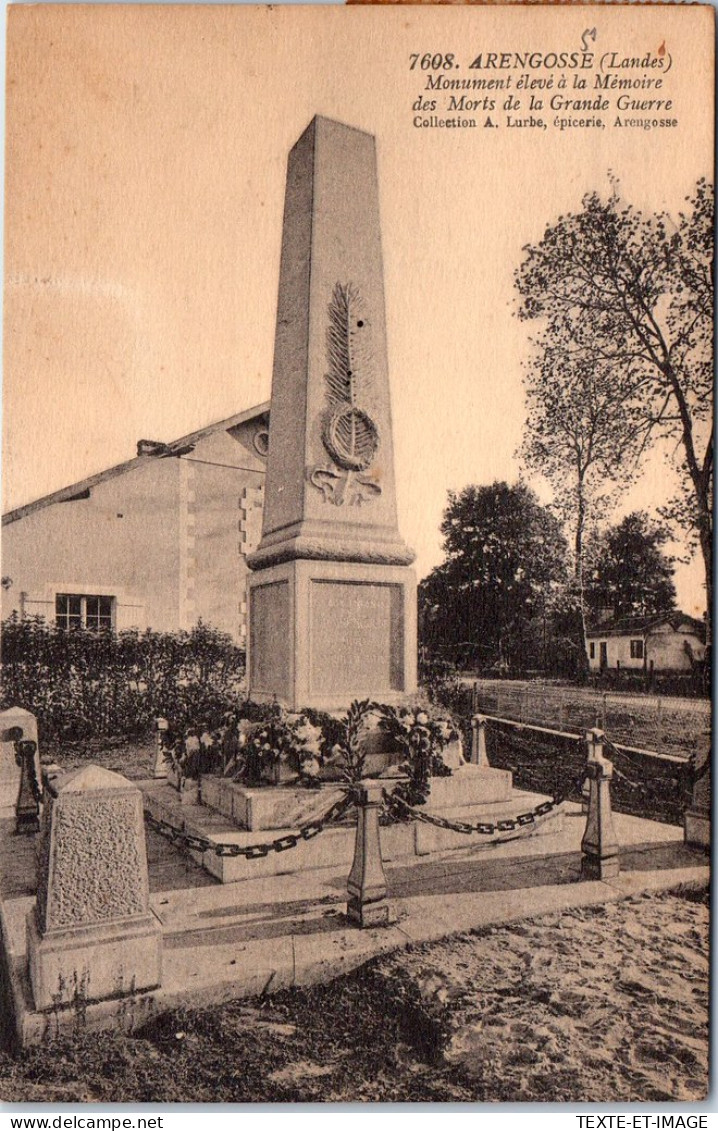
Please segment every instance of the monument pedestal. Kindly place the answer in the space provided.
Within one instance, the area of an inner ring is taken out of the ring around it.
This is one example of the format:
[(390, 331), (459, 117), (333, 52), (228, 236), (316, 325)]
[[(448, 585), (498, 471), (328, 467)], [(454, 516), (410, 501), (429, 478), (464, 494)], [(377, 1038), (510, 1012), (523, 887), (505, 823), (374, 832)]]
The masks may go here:
[(29, 912), (27, 920), (27, 947), (30, 976), (36, 1010), (41, 1011), (67, 1006), (84, 1001), (94, 1001), (130, 995), (142, 990), (156, 988), (161, 984), (161, 933), (157, 922), (151, 913), (120, 924), (81, 926), (41, 934), (34, 909)]
[(30, 979), (36, 1011), (125, 996), (160, 985), (161, 979), (161, 927), (150, 910), (142, 795), (138, 789), (120, 775), (91, 764), (65, 776), (46, 805), (38, 855), (38, 890), (36, 906), (30, 910), (27, 921), (27, 949)]
[(410, 567), (313, 560), (294, 560), (271, 566), (249, 575), (250, 638), (249, 643), (249, 679), (251, 699), (267, 703), (275, 698), (291, 709), (310, 707), (325, 710), (344, 709), (352, 699), (374, 698), (386, 703), (399, 703), (416, 688), (416, 584), (414, 572)]
[(293, 147), (288, 161), (271, 401), (271, 416), (261, 543), (249, 558), (249, 697), (263, 702), (276, 700), (290, 707), (345, 710), (354, 699), (372, 698), (395, 704), (416, 691), (416, 581), (410, 566), (415, 556), (398, 533), (375, 138), (343, 123), (316, 116)]

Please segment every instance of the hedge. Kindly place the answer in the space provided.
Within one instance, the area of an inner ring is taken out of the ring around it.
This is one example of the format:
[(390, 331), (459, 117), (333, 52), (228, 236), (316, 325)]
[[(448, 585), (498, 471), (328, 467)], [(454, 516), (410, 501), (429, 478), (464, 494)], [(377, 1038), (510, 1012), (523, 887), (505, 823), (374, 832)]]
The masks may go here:
[(173, 633), (127, 631), (116, 634), (78, 629), (64, 630), (45, 623), (41, 618), (18, 619), (15, 615), (3, 624), (0, 654), (2, 661), (1, 707), (20, 706), (36, 715), (41, 741), (98, 739), (109, 737), (134, 740), (147, 736), (157, 716), (165, 716), (181, 726), (199, 721), (208, 726), (217, 726), (223, 714), (244, 698), (245, 653), (228, 635), (200, 622), (192, 631)]

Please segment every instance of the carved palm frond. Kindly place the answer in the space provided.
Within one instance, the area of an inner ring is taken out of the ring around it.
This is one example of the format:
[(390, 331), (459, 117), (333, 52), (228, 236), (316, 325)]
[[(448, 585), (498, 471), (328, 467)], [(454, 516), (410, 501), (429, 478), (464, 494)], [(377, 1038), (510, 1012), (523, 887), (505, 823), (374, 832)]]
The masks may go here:
[(329, 368), (326, 376), (327, 392), (330, 403), (346, 403), (353, 406), (358, 404), (371, 379), (371, 363), (370, 336), (363, 302), (357, 288), (349, 282), (346, 286), (337, 283), (328, 308), (329, 322), (327, 333), (327, 349)]

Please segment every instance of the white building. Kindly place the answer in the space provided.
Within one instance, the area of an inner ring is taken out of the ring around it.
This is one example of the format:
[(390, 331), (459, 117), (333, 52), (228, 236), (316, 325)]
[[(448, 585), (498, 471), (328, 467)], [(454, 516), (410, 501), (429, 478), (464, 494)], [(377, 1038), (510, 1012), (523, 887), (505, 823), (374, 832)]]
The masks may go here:
[(268, 402), (168, 443), (140, 440), (136, 457), (5, 514), (2, 520), (2, 615), (41, 616), (48, 622), (73, 627), (175, 631), (192, 628), (200, 619), (244, 642), (246, 634), (246, 558), (260, 540), (269, 421)]
[(677, 611), (659, 616), (607, 620), (588, 630), (586, 638), (590, 671), (596, 672), (608, 670), (647, 671), (690, 671), (696, 662), (703, 661), (705, 654), (705, 627), (703, 622)]

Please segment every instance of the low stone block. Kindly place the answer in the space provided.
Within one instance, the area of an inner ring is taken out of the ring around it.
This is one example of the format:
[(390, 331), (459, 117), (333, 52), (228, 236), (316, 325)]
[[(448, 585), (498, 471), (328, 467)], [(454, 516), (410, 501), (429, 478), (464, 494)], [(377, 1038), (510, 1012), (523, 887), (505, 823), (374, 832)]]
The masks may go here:
[(202, 804), (215, 809), (221, 812), (222, 788), (222, 778), (207, 775), (202, 777), (200, 794)]
[(249, 788), (234, 784), (233, 789), (232, 817), (244, 828), (251, 830), (273, 830), (296, 827), (321, 815), (343, 796), (343, 791), (332, 786), (320, 789), (264, 788)]
[[(283, 830), (294, 828), (320, 815), (342, 796), (342, 789), (328, 784), (319, 790), (285, 787), (266, 787), (252, 788), (214, 777), (204, 777), (202, 781), (201, 792), (202, 804), (230, 817), (239, 827), (252, 831), (271, 830)], [(425, 808), (430, 811), (511, 801), (512, 793), (512, 774), (508, 771), (464, 763), (452, 772), (451, 777), (431, 779), (431, 793)]]
[(75, 928), (65, 931), (54, 931), (42, 936), (39, 931), (36, 914), (33, 909), (27, 919), (27, 941), (31, 981), (36, 1010), (41, 1011), (81, 1003), (121, 997), (157, 987), (161, 984), (161, 933), (152, 913), (120, 926)]
[(470, 764), (466, 764), (453, 771), (450, 777), (435, 777), (431, 779), (430, 795), (425, 808), (431, 811), (452, 807), (479, 805), (510, 801), (512, 794), (512, 775), (510, 771)]
[[(217, 855), (212, 849), (189, 852), (192, 859), (222, 883), (300, 872), (304, 869), (351, 865), (356, 828), (352, 821), (327, 827), (320, 835), (279, 853), (270, 850), (267, 855), (252, 858)], [(246, 846), (266, 842), (297, 831), (298, 823), (268, 830), (241, 829), (218, 810), (205, 806), (179, 807), (176, 792), (169, 787), (148, 792), (145, 802), (153, 815), (191, 834), (215, 842)], [(451, 849), (474, 847), (490, 838), (441, 829), (417, 821), (382, 825), (380, 833), (382, 858), (387, 862), (405, 860)], [(508, 801), (443, 806), (432, 810), (438, 815), (466, 822), (495, 822), (526, 813), (547, 800), (546, 795), (512, 790)], [(242, 803), (246, 804), (248, 792), (269, 799), (279, 793), (300, 792), (303, 798), (309, 792), (267, 788), (249, 791), (235, 783), (228, 782), (213, 786), (221, 800), (233, 791), (234, 800), (242, 792)], [(563, 818), (562, 810), (558, 810), (525, 829), (525, 836), (552, 835), (561, 830)], [(317, 798), (317, 811), (324, 812), (342, 791), (328, 787), (307, 795)], [(449, 779), (432, 779), (439, 786), (454, 782), (450, 797), (464, 801), (467, 794), (461, 787), (462, 773)], [(482, 777), (484, 782), (492, 782), (493, 771), (467, 765), (466, 779), (475, 785)], [(504, 792), (505, 778), (499, 778), (500, 792)], [(510, 778), (508, 771), (495, 771)]]
[(64, 776), (46, 806), (38, 851), (38, 891), (36, 907), (30, 912), (27, 929), (29, 971), (36, 1008), (40, 1011), (70, 1005), (80, 1000), (92, 1001), (129, 994), (161, 984), (161, 927), (150, 912), (142, 797), (140, 790), (118, 774), (92, 765)]

